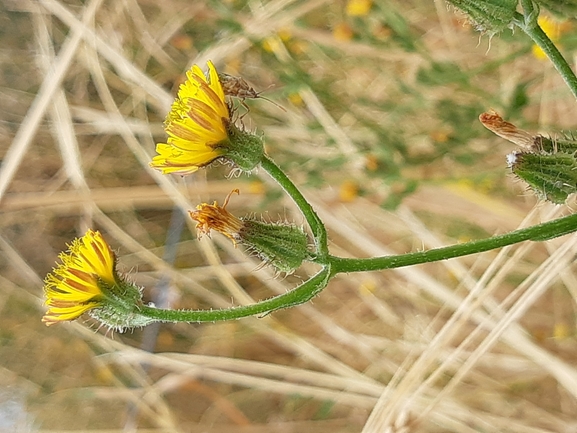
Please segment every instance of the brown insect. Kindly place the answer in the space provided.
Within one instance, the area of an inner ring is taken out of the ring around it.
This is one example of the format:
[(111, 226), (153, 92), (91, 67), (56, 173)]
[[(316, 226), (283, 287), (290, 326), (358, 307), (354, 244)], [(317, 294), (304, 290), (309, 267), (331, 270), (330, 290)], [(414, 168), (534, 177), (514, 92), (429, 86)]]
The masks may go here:
[(245, 99), (256, 99), (258, 98), (266, 100), (282, 110), (286, 112), (286, 109), (268, 98), (261, 96), (261, 92), (257, 92), (254, 88), (250, 86), (246, 80), (241, 77), (223, 73), (219, 73), (218, 76), (223, 88), (224, 94), (227, 96), (235, 97), (239, 99), (241, 104), (248, 112), (250, 108), (245, 104)]

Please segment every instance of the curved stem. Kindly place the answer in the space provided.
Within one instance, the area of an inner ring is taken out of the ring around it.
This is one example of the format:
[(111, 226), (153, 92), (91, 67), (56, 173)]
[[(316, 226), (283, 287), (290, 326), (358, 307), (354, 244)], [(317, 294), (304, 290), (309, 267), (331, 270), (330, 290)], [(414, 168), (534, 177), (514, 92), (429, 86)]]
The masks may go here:
[(333, 273), (383, 270), (448, 259), (482, 252), (529, 240), (536, 241), (543, 241), (557, 237), (577, 231), (577, 213), (545, 223), (507, 233), (489, 238), (431, 250), (406, 254), (372, 258), (360, 259), (342, 258), (331, 256), (330, 260), (333, 269)]
[(292, 199), (299, 208), (307, 221), (312, 231), (317, 249), (318, 256), (316, 261), (321, 264), (325, 264), (328, 256), (328, 246), (326, 228), (312, 207), (294, 184), (280, 168), (276, 165), (272, 159), (265, 155), (261, 162), (262, 168), (268, 172), (271, 177), (277, 181), (277, 182)]
[(524, 15), (517, 13), (515, 15), (514, 23), (526, 33), (534, 42), (538, 46), (539, 46), (551, 61), (566, 83), (575, 97), (577, 98), (577, 77), (567, 62), (557, 48), (539, 25), (537, 21), (539, 11), (534, 9), (533, 4), (531, 0), (522, 0)]
[(287, 293), (250, 305), (234, 307), (226, 309), (212, 310), (174, 310), (160, 309), (148, 306), (141, 306), (138, 310), (138, 314), (158, 321), (169, 322), (210, 322), (230, 320), (260, 314), (268, 314), (276, 310), (290, 307), (301, 304), (308, 301), (325, 288), (329, 280), (332, 275), (330, 266), (327, 266), (301, 285)]
[(420, 252), (382, 257), (362, 259), (343, 258), (328, 256), (329, 264), (303, 284), (287, 293), (250, 305), (218, 310), (168, 310), (145, 306), (139, 307), (138, 314), (158, 321), (175, 322), (196, 322), (223, 321), (261, 314), (267, 314), (278, 309), (286, 308), (298, 305), (308, 301), (325, 288), (332, 277), (338, 273), (383, 270), (448, 259), (482, 252), (529, 240), (536, 241), (543, 241), (577, 231), (577, 213), (556, 220), (486, 239)]

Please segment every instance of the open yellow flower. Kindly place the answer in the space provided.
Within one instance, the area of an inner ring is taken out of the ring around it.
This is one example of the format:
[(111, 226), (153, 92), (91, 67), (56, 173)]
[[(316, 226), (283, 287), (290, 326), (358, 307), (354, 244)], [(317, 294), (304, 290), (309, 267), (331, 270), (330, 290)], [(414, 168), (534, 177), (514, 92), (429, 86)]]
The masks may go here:
[(226, 102), (224, 90), (218, 74), (212, 62), (208, 61), (208, 79), (198, 65), (194, 65), (187, 73), (187, 80), (180, 86), (179, 91), (165, 122), (165, 129), (169, 137), (166, 143), (157, 143), (156, 150), (158, 154), (149, 165), (165, 174), (176, 174), (185, 175), (193, 173), (221, 157), (231, 162), (242, 171), (252, 171), (260, 162), (264, 153), (263, 138), (236, 127), (231, 120), (231, 113)]
[(82, 237), (75, 239), (69, 247), (69, 251), (59, 255), (61, 262), (46, 278), (44, 288), (48, 310), (42, 320), (48, 326), (61, 321), (70, 321), (77, 318), (87, 311), (101, 306), (105, 297), (99, 285), (99, 281), (108, 285), (115, 285), (117, 281), (114, 254), (99, 232), (90, 230)]
[(187, 73), (187, 80), (180, 86), (177, 98), (174, 102), (165, 122), (165, 129), (169, 137), (166, 143), (158, 143), (156, 149), (158, 155), (153, 158), (150, 166), (163, 172), (163, 174), (174, 173), (185, 175), (195, 172), (201, 167), (205, 166), (226, 153), (224, 146), (228, 140), (227, 128), (230, 121), (230, 116), (222, 86), (214, 65), (208, 61), (209, 75), (208, 79), (198, 65), (194, 65)]

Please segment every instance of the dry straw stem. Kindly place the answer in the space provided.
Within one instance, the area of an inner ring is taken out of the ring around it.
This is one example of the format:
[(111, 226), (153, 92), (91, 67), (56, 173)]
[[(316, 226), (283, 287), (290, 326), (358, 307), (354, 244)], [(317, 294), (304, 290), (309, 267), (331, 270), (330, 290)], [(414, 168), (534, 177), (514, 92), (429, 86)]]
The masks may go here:
[[(499, 277), (491, 275), (492, 269), (488, 268), (485, 276), (480, 277), (479, 284), (459, 266), (459, 260), (445, 262), (446, 266), (457, 269), (461, 276), (461, 282), (471, 293), (465, 298), (459, 297), (418, 269), (406, 268), (394, 270), (416, 286), (442, 301), (444, 308), (457, 310), (434, 337), (426, 349), (411, 366), (409, 371), (403, 371), (396, 385), (394, 379), (365, 426), (365, 431), (376, 431), (384, 425), (394, 425), (398, 416), (418, 412), (422, 417), (433, 416), (429, 411), (450, 394), (450, 389), (466, 376), (472, 367), (491, 347), (498, 339), (529, 359), (558, 380), (567, 391), (575, 396), (577, 391), (577, 371), (571, 366), (535, 345), (515, 323), (531, 305), (538, 300), (562, 270), (566, 269), (572, 258), (577, 238), (573, 235), (570, 241), (566, 240), (550, 259), (528, 277), (525, 284), (521, 284), (511, 296), (515, 300), (512, 304), (507, 297), (500, 305), (489, 295), (493, 289), (492, 278), (498, 285)], [(342, 217), (321, 213), (321, 217), (327, 224), (329, 229), (343, 236), (351, 244), (363, 249), (364, 255), (388, 255), (394, 253), (345, 223)], [(448, 387), (429, 403), (422, 407), (418, 396), (427, 396), (437, 377), (448, 371), (455, 375)], [(467, 338), (456, 351), (447, 356), (448, 345), (462, 333), (462, 326), (470, 320), (478, 323), (478, 333), (482, 339)], [(521, 255), (514, 255), (502, 264), (495, 258), (501, 269), (516, 268)], [(424, 240), (432, 236), (423, 228), (412, 225), (418, 229), (417, 238)], [(467, 344), (473, 343), (478, 348), (472, 353), (462, 353)], [(425, 246), (428, 248), (441, 246), (436, 242)], [(430, 371), (439, 361), (443, 361), (434, 371)], [(508, 249), (504, 249), (501, 255), (505, 255)], [(525, 250), (529, 250), (528, 246), (521, 246)], [(404, 221), (408, 219), (405, 210)]]
[[(251, 101), (250, 126), (264, 131), (268, 150), (300, 185), (308, 164), (345, 155), (346, 163), (330, 181), (304, 191), (329, 228), (332, 254), (361, 257), (405, 252), (451, 244), (471, 227), (488, 235), (548, 220), (568, 210), (542, 205), (532, 208), (521, 187), (489, 196), (479, 189), (448, 182), (444, 175), (464, 176), (449, 157), (420, 166), (402, 167), (406, 176), (417, 176), (426, 183), (396, 211), (383, 211), (378, 201), (392, 190), (382, 178), (367, 176), (362, 164), (365, 149), (382, 150), (388, 145), (365, 126), (367, 118), (392, 131), (401, 126), (410, 152), (427, 141), (427, 133), (444, 126), (430, 104), (415, 118), (396, 84), (418, 87), (418, 74), (434, 57), (479, 66), (508, 47), (494, 38), (489, 53), (443, 6), (419, 5), (410, 11), (410, 26), (421, 34), (428, 53), (404, 50), (386, 40), (372, 43), (362, 39), (337, 42), (327, 30), (339, 13), (330, 1), (249, 3), (247, 9), (229, 14), (202, 2), (172, 1), (152, 5), (144, 1), (5, 2), (30, 20), (34, 33), (26, 54), (36, 62), (37, 87), (15, 82), (14, 88), (36, 89), (5, 155), (0, 173), (1, 227), (0, 327), (3, 331), (0, 382), (5, 389), (26, 389), (28, 408), (44, 431), (99, 431), (137, 428), (141, 431), (271, 431), (503, 431), (522, 432), (571, 431), (576, 414), (577, 374), (574, 368), (576, 279), (570, 262), (576, 251), (574, 236), (539, 244), (529, 243), (472, 257), (381, 273), (340, 275), (316, 300), (293, 310), (224, 324), (162, 327), (154, 354), (138, 350), (141, 333), (104, 335), (82, 323), (45, 330), (41, 324), (40, 283), (66, 242), (89, 226), (101, 230), (120, 255), (120, 267), (150, 289), (161, 275), (170, 280), (172, 307), (219, 308), (250, 303), (291, 289), (315, 268), (305, 268), (295, 276), (282, 280), (220, 236), (196, 242), (192, 226), (179, 244), (176, 264), (161, 260), (169, 211), (176, 207), (186, 212), (202, 201), (222, 200), (230, 189), (240, 187), (244, 201), (236, 211), (303, 221), (290, 203), (257, 208), (268, 197), (250, 192), (242, 179), (225, 180), (211, 170), (185, 180), (161, 176), (146, 168), (156, 142), (163, 139), (162, 120), (175, 95), (167, 86), (193, 63), (225, 65), (263, 88), (275, 81), (274, 93), (282, 94), (281, 74), (297, 66), (315, 79), (299, 87), (305, 107), (299, 108), (282, 99), (287, 114), (273, 108), (262, 117), (260, 101)], [(545, 67), (517, 58), (500, 70), (502, 81), (481, 73), (483, 93), (510, 95), (526, 76), (538, 83), (528, 113), (554, 113), (562, 124), (572, 112), (557, 83)], [(292, 30), (293, 40), (309, 43), (305, 57), (284, 40), (267, 59), (276, 66), (265, 66), (255, 43), (282, 28)], [(457, 105), (476, 97), (474, 87), (464, 94), (450, 84), (418, 88), (417, 106), (449, 98)], [(208, 45), (179, 54), (170, 41), (201, 21), (213, 27)], [(504, 172), (500, 144), (479, 134), (467, 151), (489, 147), (496, 160), (478, 161), (474, 171)], [(337, 190), (344, 173), (359, 179), (368, 196), (347, 204), (337, 202)], [(388, 2), (395, 16), (372, 15), (366, 28), (406, 14), (403, 2)], [(232, 17), (243, 31), (227, 33), (216, 27), (218, 19)], [(331, 92), (345, 99), (327, 100), (314, 80), (334, 82)], [(366, 108), (360, 100), (374, 100), (389, 109)], [(485, 110), (496, 102), (475, 99)], [(262, 176), (265, 191), (274, 191), (266, 176)], [(393, 163), (402, 164), (398, 152), (390, 153)], [(301, 168), (290, 158), (307, 157)], [(7, 31), (19, 37), (25, 26)], [(446, 229), (455, 222), (457, 234)]]

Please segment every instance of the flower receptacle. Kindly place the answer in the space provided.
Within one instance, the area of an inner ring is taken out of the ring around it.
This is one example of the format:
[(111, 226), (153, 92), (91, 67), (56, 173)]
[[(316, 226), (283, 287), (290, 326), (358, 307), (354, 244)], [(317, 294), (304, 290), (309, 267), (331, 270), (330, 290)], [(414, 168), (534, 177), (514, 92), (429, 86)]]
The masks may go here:
[(228, 138), (226, 142), (226, 146), (223, 146), (224, 152), (224, 157), (234, 163), (235, 166), (245, 172), (250, 172), (260, 164), (264, 154), (264, 143), (262, 137), (242, 130), (229, 121), (226, 127)]

